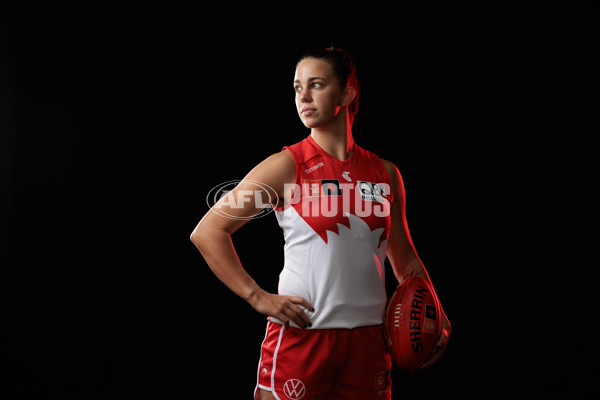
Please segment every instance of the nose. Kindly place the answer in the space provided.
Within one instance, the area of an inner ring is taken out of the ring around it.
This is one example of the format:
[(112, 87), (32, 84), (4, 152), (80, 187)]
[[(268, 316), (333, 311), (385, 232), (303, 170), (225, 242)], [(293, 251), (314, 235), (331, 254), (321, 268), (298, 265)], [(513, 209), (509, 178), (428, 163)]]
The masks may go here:
[(313, 100), (312, 99), (310, 92), (310, 89), (304, 89), (299, 93), (298, 98), (299, 102), (304, 103), (309, 103)]

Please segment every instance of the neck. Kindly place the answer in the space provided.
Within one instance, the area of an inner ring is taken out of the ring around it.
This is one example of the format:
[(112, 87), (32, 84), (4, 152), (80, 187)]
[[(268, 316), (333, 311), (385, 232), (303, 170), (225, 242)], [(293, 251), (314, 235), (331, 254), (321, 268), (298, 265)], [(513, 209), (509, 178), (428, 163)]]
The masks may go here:
[(345, 161), (351, 157), (354, 151), (354, 142), (352, 132), (352, 125), (347, 112), (340, 112), (337, 117), (327, 125), (319, 127), (315, 127), (311, 129), (311, 136), (316, 143), (326, 152), (335, 158), (341, 161)]

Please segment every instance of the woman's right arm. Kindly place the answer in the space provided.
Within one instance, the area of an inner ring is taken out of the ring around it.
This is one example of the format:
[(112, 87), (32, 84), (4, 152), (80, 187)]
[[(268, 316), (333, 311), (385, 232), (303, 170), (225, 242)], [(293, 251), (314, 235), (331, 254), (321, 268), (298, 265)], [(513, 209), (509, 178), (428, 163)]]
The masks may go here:
[[(231, 235), (262, 210), (261, 205), (275, 198), (283, 199), (287, 196), (284, 192), (285, 184), (295, 182), (295, 163), (289, 151), (283, 151), (269, 157), (254, 168), (248, 174), (228, 195), (224, 196), (205, 214), (192, 233), (190, 239), (196, 246), (215, 275), (233, 292), (247, 301), (254, 309), (263, 314), (274, 317), (282, 321), (287, 328), (291, 320), (299, 326), (310, 327), (310, 319), (300, 306), (310, 310), (314, 309), (305, 299), (295, 296), (283, 296), (265, 292), (246, 271), (239, 260), (231, 239)], [(256, 197), (262, 200), (258, 205), (255, 201)]]

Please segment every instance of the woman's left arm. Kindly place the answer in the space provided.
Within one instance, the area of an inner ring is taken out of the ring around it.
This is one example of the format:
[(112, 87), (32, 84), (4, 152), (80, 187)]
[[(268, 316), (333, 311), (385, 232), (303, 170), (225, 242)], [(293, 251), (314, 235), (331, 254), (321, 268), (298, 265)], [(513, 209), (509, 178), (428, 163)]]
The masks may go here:
[[(393, 200), (391, 208), (391, 227), (387, 245), (387, 255), (395, 275), (400, 283), (408, 276), (419, 276), (429, 282), (435, 294), (435, 289), (423, 264), (418, 256), (411, 239), (406, 219), (405, 208), (405, 196), (403, 180), (397, 168), (393, 163), (383, 160), (385, 166), (391, 181)], [(442, 329), (440, 337), (429, 358), (419, 369), (422, 369), (432, 365), (440, 359), (444, 352), (450, 335), (451, 327), (448, 319), (442, 307), (441, 312)]]

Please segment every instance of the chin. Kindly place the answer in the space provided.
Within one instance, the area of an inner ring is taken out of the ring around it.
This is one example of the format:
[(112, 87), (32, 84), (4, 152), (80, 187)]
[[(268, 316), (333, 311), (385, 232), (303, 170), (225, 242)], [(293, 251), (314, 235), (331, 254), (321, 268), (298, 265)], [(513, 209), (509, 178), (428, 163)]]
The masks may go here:
[(318, 127), (323, 125), (323, 121), (319, 119), (315, 118), (311, 118), (303, 119), (301, 118), (302, 123), (308, 128), (310, 129), (314, 128), (318, 128)]

